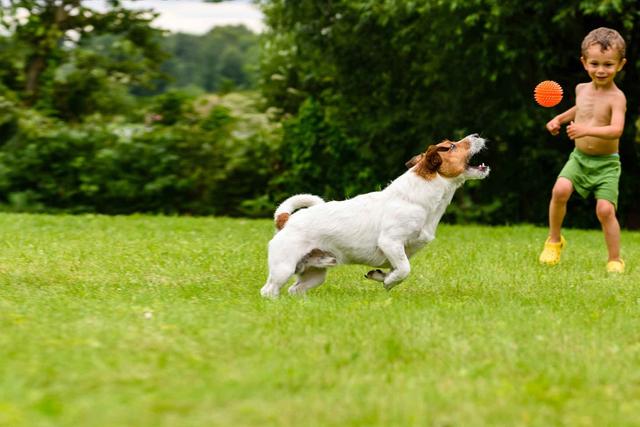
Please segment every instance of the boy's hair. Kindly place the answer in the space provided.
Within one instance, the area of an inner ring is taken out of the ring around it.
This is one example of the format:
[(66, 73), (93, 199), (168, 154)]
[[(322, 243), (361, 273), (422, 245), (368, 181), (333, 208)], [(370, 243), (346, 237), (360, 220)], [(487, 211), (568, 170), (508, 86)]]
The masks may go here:
[(604, 27), (600, 27), (590, 32), (584, 39), (581, 46), (582, 55), (586, 57), (588, 48), (594, 45), (600, 45), (602, 53), (603, 52), (610, 48), (615, 49), (619, 52), (621, 58), (625, 58), (626, 44), (621, 35), (615, 30)]

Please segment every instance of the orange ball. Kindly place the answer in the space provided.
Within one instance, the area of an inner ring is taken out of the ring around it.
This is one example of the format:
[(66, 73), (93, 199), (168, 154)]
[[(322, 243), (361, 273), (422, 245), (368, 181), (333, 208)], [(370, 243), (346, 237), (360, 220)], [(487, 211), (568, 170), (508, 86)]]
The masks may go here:
[(538, 104), (544, 107), (551, 107), (555, 106), (561, 102), (563, 95), (563, 90), (561, 86), (555, 81), (548, 80), (540, 83), (535, 87), (534, 92), (534, 98)]

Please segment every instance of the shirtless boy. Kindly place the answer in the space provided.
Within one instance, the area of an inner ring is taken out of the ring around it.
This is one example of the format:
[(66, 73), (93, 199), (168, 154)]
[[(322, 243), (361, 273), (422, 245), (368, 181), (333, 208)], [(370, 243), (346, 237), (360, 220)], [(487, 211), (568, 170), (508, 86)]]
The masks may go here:
[(564, 167), (561, 171), (553, 188), (549, 209), (549, 235), (538, 260), (543, 264), (554, 265), (559, 262), (562, 249), (566, 246), (566, 241), (561, 234), (561, 226), (566, 213), (567, 203), (574, 189), (584, 198), (593, 193), (596, 199), (596, 215), (602, 226), (608, 253), (607, 271), (613, 273), (624, 273), (624, 262), (620, 257), (620, 228), (616, 216), (618, 185), (621, 169), (618, 151), (619, 139), (623, 132), (627, 98), (614, 82), (614, 78), (626, 62), (624, 40), (617, 31), (603, 27), (590, 32), (583, 40), (581, 61), (592, 82), (577, 84), (576, 89), (576, 105), (555, 117), (545, 125), (551, 135), (557, 135), (563, 123), (570, 123), (566, 128), (569, 138), (575, 141), (575, 147)]

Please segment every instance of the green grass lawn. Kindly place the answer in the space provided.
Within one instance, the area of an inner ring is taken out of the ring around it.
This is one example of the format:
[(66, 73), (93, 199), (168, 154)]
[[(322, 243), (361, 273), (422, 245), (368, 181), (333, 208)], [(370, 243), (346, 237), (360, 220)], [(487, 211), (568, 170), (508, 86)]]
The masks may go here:
[(330, 272), (327, 282), (303, 298), (284, 294), (277, 300), (263, 300), (258, 293), (266, 277), (266, 245), (273, 232), (271, 221), (202, 218), (67, 216), (1, 214), (0, 227), (0, 426), (418, 426), (551, 425), (582, 426), (640, 426), (640, 233), (623, 232), (623, 252), (628, 272), (618, 277), (607, 277), (605, 245), (600, 230), (564, 230), (569, 243), (561, 265), (547, 269), (536, 263), (547, 230), (528, 226), (502, 227), (440, 226), (437, 239), (413, 259), (411, 277), (388, 293), (381, 284), (363, 279), (367, 266), (339, 267)]

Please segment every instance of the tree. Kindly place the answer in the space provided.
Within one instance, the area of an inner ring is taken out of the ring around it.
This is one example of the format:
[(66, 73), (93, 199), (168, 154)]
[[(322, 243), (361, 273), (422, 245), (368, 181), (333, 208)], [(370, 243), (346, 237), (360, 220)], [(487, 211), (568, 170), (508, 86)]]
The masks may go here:
[[(331, 153), (347, 142), (362, 154), (348, 160), (358, 173), (369, 177), (357, 191), (371, 190), (372, 182), (382, 186), (401, 171), (399, 167), (411, 155), (444, 138), (454, 138), (477, 131), (491, 140), (486, 158), (493, 167), (492, 178), (461, 191), (452, 212), (463, 218), (495, 223), (531, 221), (545, 223), (549, 191), (572, 144), (565, 136), (553, 139), (544, 131), (544, 123), (574, 101), (573, 87), (586, 79), (579, 61), (581, 39), (597, 25), (617, 28), (630, 45), (626, 56), (631, 60), (618, 82), (627, 95), (629, 109), (626, 130), (621, 147), (624, 174), (621, 189), (621, 221), (630, 227), (640, 227), (640, 220), (633, 212), (640, 212), (638, 182), (637, 148), (633, 143), (636, 133), (635, 123), (640, 113), (639, 59), (640, 10), (636, 0), (607, 1), (573, 0), (562, 2), (523, 2), (512, 0), (413, 1), (337, 0), (264, 0), (260, 2), (268, 26), (263, 45), (261, 85), (270, 105), (280, 108), (283, 119), (294, 126), (285, 127), (285, 151), (305, 143), (294, 139), (301, 125), (312, 126), (311, 121), (301, 123), (299, 118), (308, 116), (308, 100), (313, 100), (316, 121), (325, 133), (328, 125), (344, 136), (344, 140), (319, 138), (316, 143)], [(532, 100), (532, 89), (540, 80), (555, 79), (565, 87), (566, 99), (555, 111), (538, 107)], [(595, 224), (591, 206), (577, 201), (579, 214), (572, 216), (573, 225)], [(345, 181), (337, 191), (346, 194), (351, 183)], [(322, 167), (316, 177), (307, 177), (307, 181), (324, 179)], [(298, 167), (285, 161), (284, 171)]]
[(255, 87), (255, 74), (258, 67), (258, 36), (243, 26), (221, 26), (212, 28), (208, 33), (200, 36), (180, 33), (167, 36), (163, 43), (166, 50), (171, 53), (171, 57), (163, 64), (162, 69), (173, 80), (166, 85), (172, 87), (178, 87), (196, 86), (208, 92), (219, 91), (225, 84), (230, 84), (240, 89), (246, 89)]
[[(10, 0), (4, 3), (0, 17), (0, 25), (9, 33), (16, 57), (11, 64), (13, 74), (19, 76), (9, 83), (28, 105), (36, 105), (45, 110), (49, 110), (66, 118), (77, 118), (77, 114), (86, 114), (92, 111), (70, 111), (68, 106), (56, 104), (56, 94), (54, 80), (61, 79), (66, 85), (65, 92), (69, 98), (85, 98), (103, 90), (111, 84), (143, 85), (158, 77), (159, 64), (165, 58), (159, 43), (161, 31), (151, 28), (150, 24), (157, 15), (149, 10), (129, 10), (122, 6), (120, 0), (109, 0), (107, 12), (99, 12), (85, 6), (81, 0)], [(89, 77), (89, 81), (71, 82), (73, 78), (85, 79)], [(77, 88), (80, 92), (74, 97), (72, 92)]]

